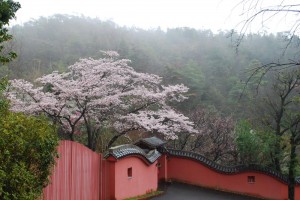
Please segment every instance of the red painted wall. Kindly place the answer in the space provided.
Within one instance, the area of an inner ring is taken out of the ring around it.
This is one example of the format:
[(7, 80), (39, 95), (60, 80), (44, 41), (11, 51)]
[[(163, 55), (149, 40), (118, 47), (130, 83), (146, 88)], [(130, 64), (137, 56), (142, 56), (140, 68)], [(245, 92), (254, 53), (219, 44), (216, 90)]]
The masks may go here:
[(105, 198), (111, 200), (115, 199), (115, 164), (117, 160), (112, 157), (110, 157), (109, 159), (108, 157), (107, 168), (107, 172), (106, 183), (108, 186), (107, 190), (108, 194), (107, 198)]
[(161, 181), (166, 181), (168, 176), (168, 171), (167, 160), (167, 156), (168, 155), (164, 154), (159, 158), (158, 163), (159, 163), (158, 180)]
[(94, 200), (100, 200), (100, 179), (101, 161), (102, 163), (101, 155), (94, 152), (82, 145), (81, 144), (69, 141), (61, 141), (58, 150), (59, 154), (59, 158), (51, 176), (51, 184), (46, 187), (43, 192), (43, 200), (81, 200), (85, 199)]
[[(133, 156), (130, 156), (123, 158), (114, 162), (114, 166), (110, 165), (112, 170), (114, 167), (114, 189), (111, 188), (111, 192), (114, 191), (114, 199), (119, 200), (127, 198), (145, 194), (157, 190), (158, 180), (158, 170), (156, 166), (156, 162), (150, 165), (146, 164), (141, 158)], [(128, 168), (132, 168), (132, 178), (128, 177)]]
[(297, 185), (295, 188), (295, 200), (299, 200), (300, 198), (300, 185)]
[[(51, 184), (44, 189), (42, 198), (45, 200), (109, 200), (117, 199), (116, 200), (142, 195), (148, 192), (157, 190), (158, 180), (175, 180), (196, 185), (222, 190), (245, 194), (277, 200), (286, 200), (288, 195), (288, 189), (286, 184), (277, 179), (262, 173), (254, 172), (246, 172), (235, 174), (226, 175), (209, 168), (197, 161), (187, 158), (166, 155), (162, 155), (160, 159), (149, 166), (141, 157), (129, 156), (117, 160), (110, 156), (107, 160), (103, 159), (101, 154), (93, 152), (81, 144), (69, 141), (61, 141), (58, 149), (60, 156), (54, 169), (51, 178)], [(295, 199), (300, 200), (300, 184), (295, 187)], [(255, 176), (255, 183), (248, 183), (248, 176)], [(132, 178), (128, 177), (128, 168), (132, 168)], [(159, 167), (155, 166), (158, 162)]]
[(110, 196), (109, 189), (110, 191), (110, 176), (109, 172), (110, 166), (109, 167), (110, 162), (109, 162), (103, 158), (102, 157), (101, 164), (101, 169), (99, 169), (100, 177), (100, 192), (99, 190), (100, 196), (100, 200), (107, 200), (111, 199)]
[[(261, 173), (253, 172), (246, 172), (232, 175), (221, 174), (216, 171), (206, 167), (200, 163), (196, 161), (189, 159), (178, 157), (170, 156), (167, 162), (168, 175), (167, 179), (177, 180), (179, 181), (211, 188), (245, 194), (277, 200), (282, 200), (287, 199), (288, 194), (287, 185), (284, 183), (270, 176)], [(248, 176), (255, 176), (255, 183), (248, 183)], [(161, 159), (160, 162), (164, 162)]]

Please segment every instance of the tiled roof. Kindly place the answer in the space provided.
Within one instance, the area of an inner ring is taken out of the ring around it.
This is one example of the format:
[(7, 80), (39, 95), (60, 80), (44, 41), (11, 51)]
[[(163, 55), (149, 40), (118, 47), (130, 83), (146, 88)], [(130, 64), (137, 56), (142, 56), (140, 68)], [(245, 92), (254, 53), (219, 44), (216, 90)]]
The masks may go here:
[[(199, 154), (191, 152), (177, 150), (169, 149), (162, 149), (162, 153), (166, 153), (170, 155), (179, 157), (188, 158), (197, 161), (206, 166), (220, 173), (229, 174), (235, 174), (243, 172), (251, 171), (263, 173), (267, 175), (269, 175), (285, 183), (289, 183), (287, 177), (278, 172), (268, 168), (253, 164), (249, 165), (241, 165), (229, 167), (220, 165), (210, 160)], [(298, 177), (294, 180), (296, 180), (296, 184), (300, 184), (300, 177)]]
[(141, 144), (144, 144), (150, 148), (154, 149), (159, 147), (165, 144), (167, 142), (165, 141), (164, 141), (156, 137), (151, 137), (149, 138), (144, 138), (135, 143), (138, 147), (140, 143)]
[(143, 157), (146, 161), (150, 164), (154, 163), (161, 155), (161, 153), (156, 150), (157, 149), (152, 150), (147, 153), (145, 153), (145, 151), (137, 146), (132, 144), (124, 144), (126, 145), (122, 145), (110, 148), (108, 152), (106, 153), (105, 158), (112, 156), (117, 159), (120, 159), (127, 156), (135, 155)]

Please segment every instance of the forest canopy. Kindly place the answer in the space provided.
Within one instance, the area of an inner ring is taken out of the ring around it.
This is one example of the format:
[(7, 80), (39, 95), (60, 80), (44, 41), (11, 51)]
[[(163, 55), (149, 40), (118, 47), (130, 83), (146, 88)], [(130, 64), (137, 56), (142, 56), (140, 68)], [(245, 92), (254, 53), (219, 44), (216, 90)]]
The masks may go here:
[[(66, 70), (68, 66), (75, 63), (78, 59), (91, 57), (96, 59), (101, 57), (100, 50), (116, 50), (122, 58), (131, 59), (133, 68), (138, 71), (152, 73), (162, 76), (166, 83), (183, 83), (190, 88), (187, 102), (179, 109), (188, 110), (201, 105), (214, 108), (226, 115), (239, 112), (245, 105), (236, 104), (239, 100), (241, 91), (248, 76), (247, 70), (254, 66), (271, 62), (279, 58), (284, 60), (296, 56), (297, 48), (291, 48), (285, 56), (281, 56), (281, 49), (284, 45), (284, 33), (266, 35), (250, 34), (245, 37), (237, 55), (230, 38), (231, 31), (215, 33), (209, 30), (198, 30), (185, 27), (165, 30), (157, 29), (146, 30), (135, 28), (121, 27), (111, 21), (103, 21), (93, 18), (64, 15), (55, 15), (47, 18), (43, 17), (24, 24), (13, 26), (10, 31), (15, 39), (9, 44), (18, 53), (18, 58), (8, 66), (2, 65), (0, 69), (0, 75), (9, 74), (9, 78), (23, 78), (27, 80), (32, 80), (56, 70), (62, 72)], [(246, 94), (241, 101), (251, 100), (251, 94)], [(254, 82), (247, 87), (254, 89)], [(232, 37), (239, 37), (235, 33)]]

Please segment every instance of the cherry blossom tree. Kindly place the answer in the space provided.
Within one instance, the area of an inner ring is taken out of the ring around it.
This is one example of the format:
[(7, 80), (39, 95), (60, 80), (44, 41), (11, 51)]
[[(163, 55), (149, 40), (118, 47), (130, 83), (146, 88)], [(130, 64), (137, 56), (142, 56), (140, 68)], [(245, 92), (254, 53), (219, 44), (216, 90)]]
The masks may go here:
[(115, 130), (115, 134), (107, 146), (109, 147), (121, 136), (132, 130), (141, 130), (163, 134), (166, 139), (177, 139), (177, 134), (181, 132), (198, 132), (193, 128), (193, 124), (187, 117), (182, 114), (177, 112), (168, 105), (171, 102), (181, 102), (187, 98), (183, 94), (189, 90), (185, 85), (171, 85), (165, 86), (161, 85), (162, 78), (156, 75), (136, 72), (133, 68), (129, 66), (130, 60), (124, 59), (118, 59), (118, 53), (113, 51), (106, 51), (104, 58), (96, 60), (91, 58), (87, 59), (82, 59), (73, 65), (69, 66), (68, 72), (60, 73), (56, 71), (38, 78), (35, 85), (24, 80), (14, 80), (10, 81), (11, 86), (8, 95), (12, 105), (11, 110), (16, 112), (20, 112), (35, 115), (43, 113), (51, 118), (54, 124), (59, 124), (62, 129), (66, 132), (72, 141), (74, 138), (74, 133), (80, 129), (87, 133), (88, 139), (88, 147), (95, 150), (97, 139), (103, 127), (109, 127)]

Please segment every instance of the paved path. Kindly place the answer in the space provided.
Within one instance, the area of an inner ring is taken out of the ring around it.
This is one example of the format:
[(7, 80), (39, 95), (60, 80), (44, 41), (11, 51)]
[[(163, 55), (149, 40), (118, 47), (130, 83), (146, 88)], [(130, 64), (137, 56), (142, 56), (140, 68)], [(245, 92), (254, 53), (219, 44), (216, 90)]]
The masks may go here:
[(256, 198), (249, 197), (233, 194), (217, 191), (206, 189), (199, 187), (189, 185), (180, 183), (172, 183), (168, 186), (166, 186), (166, 189), (164, 195), (157, 197), (151, 199), (154, 200), (259, 200)]

